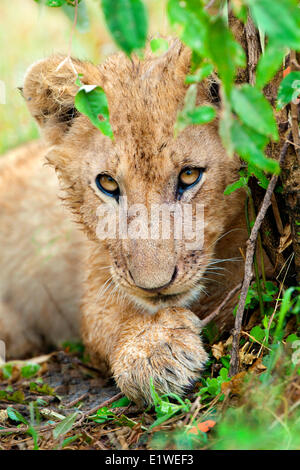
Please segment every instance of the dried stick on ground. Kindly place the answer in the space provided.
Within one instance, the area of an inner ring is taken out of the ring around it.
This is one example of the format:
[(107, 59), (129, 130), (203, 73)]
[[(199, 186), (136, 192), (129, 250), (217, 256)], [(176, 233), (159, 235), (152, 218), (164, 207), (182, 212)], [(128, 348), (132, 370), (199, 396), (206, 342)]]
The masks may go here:
[[(277, 182), (278, 175), (273, 175), (269, 184), (260, 209), (257, 216), (249, 238), (247, 242), (246, 258), (244, 272), (244, 278), (235, 320), (235, 325), (233, 333), (233, 340), (229, 375), (232, 376), (237, 374), (239, 370), (239, 341), (243, 317), (246, 298), (250, 284), (253, 275), (252, 271), (253, 259), (257, 238), (261, 224), (271, 203), (271, 198)], [(290, 144), (288, 141), (292, 138), (291, 131), (282, 148), (279, 159), (280, 166), (283, 162)]]
[[(106, 400), (100, 404), (87, 411), (82, 413), (78, 421), (73, 424), (72, 429), (73, 429), (81, 425), (85, 418), (97, 412), (98, 409), (108, 406), (125, 395), (121, 392)], [(0, 435), (9, 433), (16, 434), (25, 434), (28, 430), (28, 426), (22, 428), (18, 427), (10, 427), (0, 429)], [(48, 425), (43, 425), (34, 429), (39, 433), (49, 431), (55, 428), (59, 423), (55, 422), (57, 423), (52, 423)]]
[[(293, 143), (295, 144), (295, 151), (298, 158), (298, 161), (300, 165), (300, 152), (299, 148), (300, 144), (299, 132), (298, 111), (298, 105), (296, 104), (292, 101), (290, 107), (291, 105), (291, 123), (293, 139)], [(296, 51), (291, 51), (290, 54), (290, 63), (291, 71), (292, 71), (296, 70), (295, 63), (297, 63)]]

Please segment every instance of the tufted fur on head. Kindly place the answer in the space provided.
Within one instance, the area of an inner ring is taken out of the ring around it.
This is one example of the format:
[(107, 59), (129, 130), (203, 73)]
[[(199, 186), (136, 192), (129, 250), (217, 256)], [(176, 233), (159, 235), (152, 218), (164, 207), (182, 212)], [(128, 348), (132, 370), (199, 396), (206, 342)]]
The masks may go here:
[[(121, 53), (109, 58), (101, 67), (71, 59), (73, 63), (59, 56), (55, 56), (33, 65), (26, 75), (24, 86), (24, 96), (31, 112), (39, 124), (50, 147), (47, 158), (57, 171), (65, 194), (66, 201), (90, 239), (107, 250), (114, 282), (132, 300), (149, 311), (155, 312), (160, 307), (173, 305), (186, 306), (199, 297), (205, 285), (204, 273), (216, 255), (217, 240), (240, 222), (244, 194), (239, 190), (228, 196), (223, 196), (226, 186), (236, 180), (240, 164), (237, 158), (229, 159), (221, 144), (217, 128), (217, 120), (204, 126), (189, 126), (174, 139), (174, 125), (178, 111), (182, 108), (187, 86), (184, 79), (190, 68), (190, 51), (175, 39), (164, 56), (156, 58), (148, 50), (143, 61), (135, 57), (131, 60)], [(99, 241), (96, 234), (98, 206), (104, 203), (117, 204), (100, 192), (95, 183), (96, 174), (108, 173), (119, 183), (122, 194), (126, 194), (129, 204), (143, 203), (150, 211), (151, 204), (175, 204), (176, 182), (181, 169), (186, 166), (196, 166), (204, 169), (203, 178), (197, 187), (185, 193), (183, 203), (191, 203), (194, 211), (196, 202), (204, 204), (205, 218), (205, 239), (203, 249), (194, 252), (186, 251), (183, 241), (167, 240), (113, 240)], [(113, 142), (92, 125), (88, 118), (74, 110), (74, 97), (78, 89), (75, 83), (77, 73), (81, 74), (82, 83), (102, 86), (107, 96), (114, 138)], [(205, 81), (198, 85), (197, 104), (211, 104), (213, 100), (209, 82)], [(154, 288), (167, 284), (176, 270), (176, 278), (164, 297), (146, 293), (140, 288)]]

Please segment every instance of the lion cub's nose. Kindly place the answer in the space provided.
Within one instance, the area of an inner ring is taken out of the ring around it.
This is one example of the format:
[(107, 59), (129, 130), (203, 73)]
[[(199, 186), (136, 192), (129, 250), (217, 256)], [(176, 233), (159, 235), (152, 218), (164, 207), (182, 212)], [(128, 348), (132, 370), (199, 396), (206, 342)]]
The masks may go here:
[[(177, 275), (177, 267), (175, 267), (173, 274), (170, 280), (165, 284), (158, 287), (154, 287), (152, 288), (146, 287), (136, 284), (137, 287), (147, 292), (154, 293), (155, 293), (159, 292), (165, 289), (171, 285), (175, 279)], [(133, 276), (130, 274), (133, 279), (134, 280)]]

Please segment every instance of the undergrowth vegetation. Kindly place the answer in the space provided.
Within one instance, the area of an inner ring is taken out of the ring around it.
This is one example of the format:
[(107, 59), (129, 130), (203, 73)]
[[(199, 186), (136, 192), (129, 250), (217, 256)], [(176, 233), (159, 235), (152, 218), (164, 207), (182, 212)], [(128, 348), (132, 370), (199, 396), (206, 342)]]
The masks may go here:
[[(241, 371), (233, 377), (229, 376), (232, 336), (227, 334), (219, 338), (212, 325), (205, 329), (204, 336), (211, 352), (206, 368), (193, 391), (184, 399), (174, 394), (159, 396), (151, 382), (150, 386), (154, 406), (144, 410), (137, 409), (126, 397), (122, 397), (104, 406), (96, 407), (92, 414), (85, 412), (85, 397), (75, 403), (71, 409), (43, 376), (46, 370), (51, 369), (49, 356), (42, 365), (33, 360), (7, 363), (1, 367), (2, 384), (0, 392), (0, 402), (5, 405), (5, 411), (0, 412), (0, 441), (3, 448), (16, 446), (21, 435), (26, 433), (29, 448), (94, 448), (94, 443), (100, 440), (102, 448), (165, 449), (300, 449), (300, 289), (286, 291), (281, 299), (278, 291), (272, 283), (263, 293), (266, 316), (261, 317), (257, 292), (253, 284), (250, 290), (247, 302), (248, 323), (243, 327), (240, 344)], [(80, 360), (85, 368), (89, 363), (82, 345), (77, 343), (64, 344), (67, 353)], [(14, 429), (9, 433), (8, 423), (17, 426), (17, 437)]]

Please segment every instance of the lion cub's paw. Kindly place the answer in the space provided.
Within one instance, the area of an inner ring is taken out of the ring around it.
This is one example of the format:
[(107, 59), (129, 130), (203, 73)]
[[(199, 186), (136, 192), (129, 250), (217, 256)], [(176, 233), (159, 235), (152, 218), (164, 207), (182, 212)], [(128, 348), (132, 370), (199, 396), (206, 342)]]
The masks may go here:
[(204, 349), (199, 335), (200, 329), (200, 321), (191, 311), (181, 308), (168, 308), (159, 311), (156, 315), (145, 321), (144, 328), (137, 330), (133, 330), (131, 335), (126, 328), (126, 334), (118, 340), (120, 345), (113, 361), (113, 368), (115, 380), (122, 391), (131, 399), (140, 405), (152, 403), (150, 388), (150, 378), (152, 377), (156, 391), (161, 394), (172, 392), (181, 395), (188, 391), (199, 377), (207, 359), (207, 354)]

